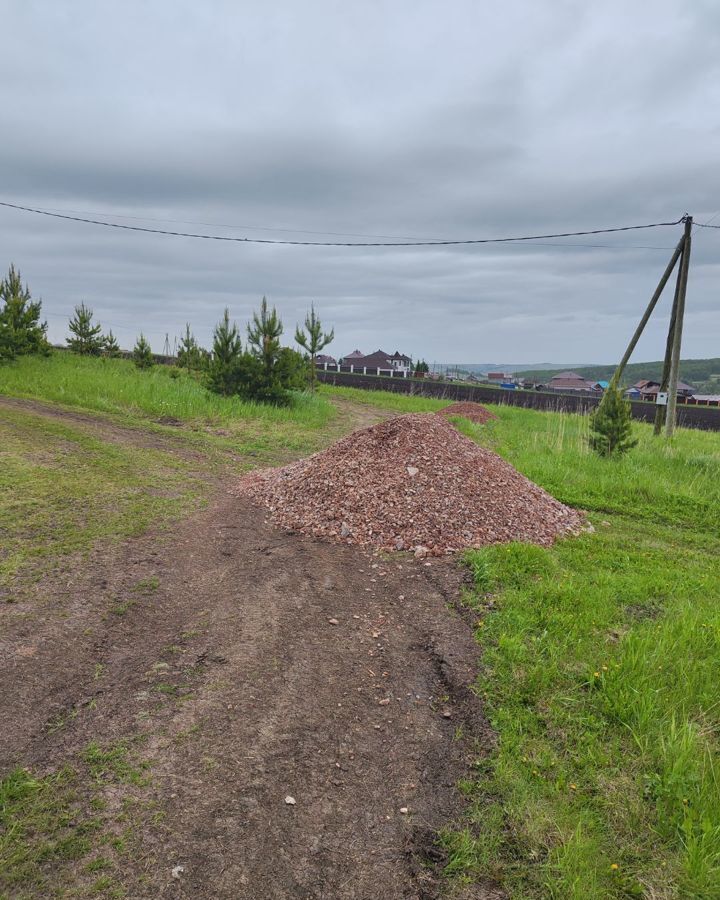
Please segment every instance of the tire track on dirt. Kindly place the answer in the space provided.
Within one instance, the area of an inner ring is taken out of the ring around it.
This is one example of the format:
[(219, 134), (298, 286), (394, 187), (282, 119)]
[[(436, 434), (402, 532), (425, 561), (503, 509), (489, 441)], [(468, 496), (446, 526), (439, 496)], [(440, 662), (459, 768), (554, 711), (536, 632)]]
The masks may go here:
[[(149, 764), (149, 798), (161, 815), (144, 820), (136, 854), (116, 860), (120, 880), (132, 898), (359, 898), (373, 900), (440, 897), (443, 855), (434, 843), (435, 830), (458, 819), (464, 804), (455, 786), (470, 762), (493, 744), (472, 686), (479, 652), (470, 628), (455, 607), (463, 575), (448, 559), (426, 563), (402, 556), (372, 557), (355, 547), (330, 545), (270, 527), (260, 510), (222, 488), (205, 509), (166, 530), (97, 549), (44, 581), (7, 616), (3, 636), (5, 659), (0, 717), (13, 725), (0, 733), (0, 763), (4, 769), (19, 764), (50, 773), (73, 761), (92, 740), (102, 746), (142, 736), (138, 751)], [(462, 896), (482, 898), (499, 896), (489, 887), (475, 886)]]

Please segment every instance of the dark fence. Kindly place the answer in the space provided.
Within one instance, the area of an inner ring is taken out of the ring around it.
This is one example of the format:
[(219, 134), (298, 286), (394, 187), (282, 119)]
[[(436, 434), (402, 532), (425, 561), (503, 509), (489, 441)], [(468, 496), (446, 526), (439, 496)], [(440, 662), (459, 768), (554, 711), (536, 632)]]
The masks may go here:
[[(585, 413), (595, 408), (599, 402), (598, 397), (526, 390), (510, 390), (490, 387), (448, 383), (422, 379), (380, 376), (318, 370), (318, 378), (322, 383), (446, 399), (450, 402), (461, 401), (502, 404), (534, 409), (578, 413)], [(715, 408), (678, 404), (677, 410), (678, 424), (683, 427), (720, 431), (720, 409)], [(632, 416), (639, 421), (653, 422), (656, 408), (655, 404), (639, 401), (631, 401)]]

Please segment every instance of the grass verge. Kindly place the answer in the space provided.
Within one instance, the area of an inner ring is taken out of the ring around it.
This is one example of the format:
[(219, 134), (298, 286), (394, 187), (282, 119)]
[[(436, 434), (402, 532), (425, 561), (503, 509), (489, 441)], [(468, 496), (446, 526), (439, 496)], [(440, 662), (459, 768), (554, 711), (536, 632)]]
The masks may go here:
[(326, 424), (333, 416), (333, 407), (320, 397), (302, 393), (295, 395), (291, 407), (276, 407), (244, 401), (237, 397), (223, 397), (206, 390), (197, 379), (174, 367), (158, 365), (149, 370), (139, 370), (130, 360), (84, 357), (68, 352), (54, 352), (48, 357), (24, 357), (0, 366), (0, 392), (11, 396), (29, 398), (108, 413), (153, 418), (174, 418), (186, 423), (203, 422), (230, 425), (244, 421), (278, 424), (288, 423), (307, 428), (318, 428)]
[(460, 423), (466, 434), (500, 452), (523, 472), (564, 501), (588, 510), (597, 533), (561, 542), (549, 550), (518, 544), (486, 548), (466, 554), (475, 578), (475, 591), (465, 599), (478, 611), (477, 634), (485, 649), (478, 687), (498, 738), (497, 749), (479, 763), (467, 828), (443, 836), (450, 853), (449, 874), (462, 878), (487, 875), (502, 882), (511, 897), (525, 898), (720, 897), (720, 791), (717, 758), (720, 715), (716, 678), (720, 665), (720, 449), (716, 435), (681, 430), (670, 444), (654, 439), (647, 427), (636, 426), (641, 445), (620, 462), (603, 460), (587, 452), (585, 418), (500, 408), (498, 421), (487, 427)]
[(433, 412), (448, 406), (453, 401), (446, 399), (441, 399), (384, 391), (363, 389), (339, 386), (329, 386), (320, 384), (319, 389), (320, 397), (337, 397), (352, 401), (359, 404), (373, 406), (383, 409), (393, 410), (399, 413), (428, 412)]

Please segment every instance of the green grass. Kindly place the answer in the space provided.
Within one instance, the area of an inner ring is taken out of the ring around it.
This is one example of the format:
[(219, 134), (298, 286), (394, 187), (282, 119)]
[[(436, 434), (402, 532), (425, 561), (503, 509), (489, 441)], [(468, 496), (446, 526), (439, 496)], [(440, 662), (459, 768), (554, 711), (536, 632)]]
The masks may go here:
[(716, 435), (681, 429), (671, 444), (653, 438), (648, 427), (636, 426), (641, 445), (620, 461), (602, 460), (587, 451), (585, 418), (498, 408), (499, 421), (487, 426), (460, 425), (468, 435), (497, 450), (527, 475), (566, 502), (588, 510), (597, 532), (559, 543), (550, 550), (515, 543), (468, 553), (476, 590), (465, 599), (478, 613), (477, 635), (485, 650), (478, 687), (499, 740), (495, 751), (479, 762), (468, 826), (442, 837), (450, 853), (449, 874), (459, 877), (490, 876), (499, 880), (513, 898), (720, 897), (720, 775), (717, 758), (720, 717), (720, 563), (720, 442)]
[(152, 523), (178, 514), (197, 503), (204, 485), (189, 460), (168, 452), (111, 443), (89, 433), (81, 427), (48, 420), (21, 410), (2, 409), (0, 423), (0, 586), (9, 584), (12, 578), (30, 563), (88, 549), (99, 539), (140, 534)]
[(69, 768), (51, 776), (40, 778), (23, 769), (17, 769), (0, 781), (0, 897), (21, 896), (41, 896), (43, 888), (48, 888), (47, 873), (57, 866), (83, 857), (90, 851), (92, 844), (90, 835), (96, 826), (93, 821), (78, 823), (74, 773)]
[[(188, 423), (212, 422), (218, 424), (234, 424), (248, 420), (270, 424), (290, 423), (308, 428), (322, 427), (332, 418), (333, 410), (331, 405), (319, 397), (308, 394), (296, 394), (292, 406), (282, 408), (247, 402), (237, 397), (226, 398), (206, 390), (198, 380), (182, 371), (158, 365), (149, 370), (139, 370), (130, 360), (83, 357), (67, 352), (55, 352), (49, 357), (24, 357), (0, 366), (0, 394), (29, 398), (108, 413), (153, 418), (169, 417)], [(170, 377), (173, 372), (180, 372), (179, 377)]]
[[(136, 762), (126, 743), (103, 747), (91, 742), (80, 757), (56, 773), (42, 776), (24, 768), (15, 769), (0, 780), (0, 898), (77, 897), (123, 897), (125, 892), (116, 876), (116, 860), (129, 851), (128, 838), (132, 839), (134, 824), (125, 813), (114, 811), (117, 803), (108, 803), (106, 797), (115, 798), (119, 784), (130, 785), (136, 792), (147, 787), (149, 783), (145, 764)], [(125, 839), (117, 838), (118, 825), (126, 826)], [(96, 876), (102, 870), (102, 879)]]
[(319, 392), (321, 397), (337, 397), (357, 403), (395, 411), (399, 413), (433, 412), (447, 406), (454, 401), (447, 399), (439, 399), (384, 391), (370, 390), (338, 386), (332, 386), (320, 385)]

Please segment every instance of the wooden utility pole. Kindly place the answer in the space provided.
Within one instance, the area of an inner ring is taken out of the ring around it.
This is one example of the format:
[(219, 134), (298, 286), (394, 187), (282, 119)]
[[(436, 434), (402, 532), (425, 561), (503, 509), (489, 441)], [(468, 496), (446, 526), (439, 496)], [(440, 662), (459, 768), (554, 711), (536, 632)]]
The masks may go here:
[(618, 387), (623, 372), (646, 325), (668, 281), (679, 258), (684, 255), (684, 248), (686, 239), (685, 234), (680, 240), (664, 272), (641, 320), (612, 378), (612, 383)]
[(673, 332), (668, 391), (668, 400), (665, 427), (665, 433), (668, 438), (673, 436), (676, 420), (677, 391), (685, 302), (691, 250), (691, 237), (693, 218), (688, 215), (685, 219), (684, 244), (680, 269), (678, 278), (677, 305)]
[[(679, 269), (675, 287), (674, 295), (668, 331), (664, 361), (659, 391), (667, 394), (669, 381), (673, 343), (679, 293), (680, 290), (682, 266)], [(654, 436), (660, 435), (665, 424), (666, 418), (667, 406), (657, 404), (654, 425)]]

